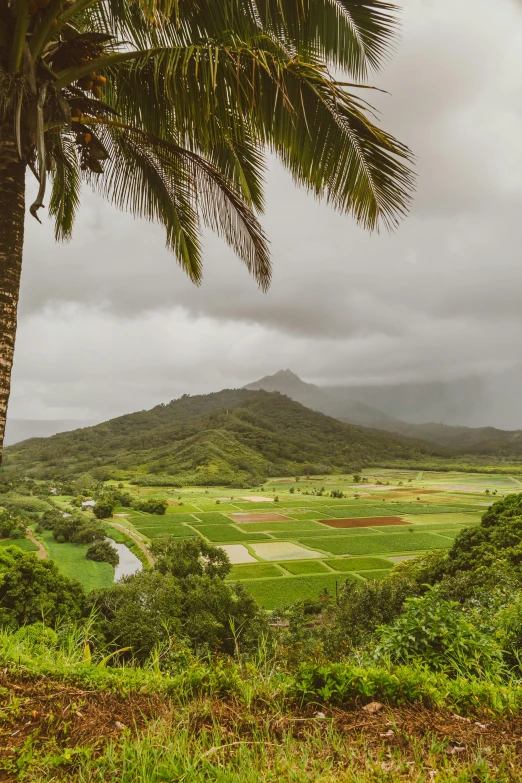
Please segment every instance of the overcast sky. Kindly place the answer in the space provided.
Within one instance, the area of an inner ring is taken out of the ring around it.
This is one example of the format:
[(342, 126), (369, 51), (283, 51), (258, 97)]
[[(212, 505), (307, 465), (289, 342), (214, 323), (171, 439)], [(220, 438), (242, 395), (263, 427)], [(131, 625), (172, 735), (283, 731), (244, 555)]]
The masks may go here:
[(450, 380), (476, 373), (503, 371), (520, 362), (522, 267), (522, 4), (509, 0), (403, 0), (403, 38), (390, 65), (371, 81), (392, 93), (380, 99), (383, 126), (411, 146), (418, 159), (418, 190), (411, 214), (395, 234), (370, 235), (294, 187), (288, 174), (274, 163), (266, 179), (267, 207), (263, 222), (271, 240), (274, 272), (270, 293), (262, 295), (242, 265), (217, 238), (207, 238), (204, 285), (194, 288), (165, 249), (162, 229), (119, 213), (86, 191), (72, 243), (56, 246), (50, 219), (42, 226), (28, 218), (20, 316), (10, 413), (11, 417), (99, 419), (148, 407), (181, 395), (241, 385), (287, 366), (309, 381), (328, 384)]

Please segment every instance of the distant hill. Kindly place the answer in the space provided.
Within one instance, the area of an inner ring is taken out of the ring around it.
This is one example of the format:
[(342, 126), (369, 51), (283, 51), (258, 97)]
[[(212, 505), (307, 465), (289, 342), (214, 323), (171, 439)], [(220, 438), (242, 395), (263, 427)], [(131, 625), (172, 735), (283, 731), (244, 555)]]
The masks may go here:
[(71, 419), (57, 420), (40, 420), (18, 419), (8, 418), (6, 426), (5, 445), (9, 445), (20, 442), (27, 439), (37, 437), (49, 437), (55, 434), (80, 428), (94, 425), (97, 421), (91, 420), (84, 421)]
[(511, 431), (501, 430), (491, 427), (474, 428), (453, 426), (437, 423), (413, 424), (397, 421), (392, 422), (386, 421), (375, 425), (389, 432), (437, 444), (459, 455), (489, 455), (499, 457), (522, 456), (522, 430)]
[[(473, 428), (435, 423), (415, 423), (398, 419), (372, 406), (354, 399), (350, 396), (358, 392), (366, 398), (385, 402), (389, 410), (419, 416), (421, 408), (419, 388), (424, 388), (422, 384), (397, 387), (391, 392), (389, 387), (342, 387), (323, 388), (304, 382), (291, 370), (282, 370), (246, 386), (245, 388), (281, 392), (309, 407), (340, 420), (435, 444), (449, 450), (454, 455), (478, 455), (504, 457), (522, 455), (522, 430), (510, 431), (486, 427)], [(438, 389), (440, 405), (449, 404), (444, 392), (444, 385), (426, 384), (432, 390), (426, 405), (434, 407)], [(466, 389), (472, 397), (472, 388), (461, 384), (460, 391)], [(462, 396), (461, 405), (465, 404)]]
[(38, 478), (73, 477), (87, 472), (104, 479), (117, 470), (129, 477), (152, 475), (178, 476), (180, 483), (249, 485), (273, 475), (317, 474), (333, 470), (354, 471), (368, 465), (400, 459), (415, 460), (445, 454), (441, 448), (398, 436), (350, 425), (309, 409), (279, 393), (239, 389), (192, 397), (188, 395), (150, 410), (122, 416), (99, 425), (56, 435), (47, 439), (37, 438), (9, 447), (6, 451), (3, 471), (16, 471)]
[(392, 417), (373, 407), (354, 399), (344, 398), (336, 398), (323, 389), (313, 384), (304, 382), (294, 373), (288, 369), (279, 371), (273, 375), (267, 376), (244, 387), (251, 390), (263, 390), (271, 392), (277, 391), (285, 395), (307, 407), (346, 422), (366, 426), (374, 426), (375, 422), (394, 421)]

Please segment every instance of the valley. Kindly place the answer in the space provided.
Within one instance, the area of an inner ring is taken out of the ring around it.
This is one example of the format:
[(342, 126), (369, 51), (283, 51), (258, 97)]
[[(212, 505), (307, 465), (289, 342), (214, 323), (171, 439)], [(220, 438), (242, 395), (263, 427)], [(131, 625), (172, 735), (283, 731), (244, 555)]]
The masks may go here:
[[(147, 553), (152, 542), (163, 536), (173, 536), (177, 539), (196, 537), (225, 550), (233, 565), (228, 581), (241, 583), (264, 609), (273, 610), (299, 600), (323, 598), (331, 601), (347, 579), (363, 581), (384, 578), (396, 564), (431, 550), (449, 549), (457, 535), (464, 529), (479, 524), (482, 514), (493, 501), (518, 490), (522, 485), (517, 477), (492, 474), (375, 469), (367, 469), (355, 477), (351, 475), (324, 475), (316, 477), (273, 478), (257, 490), (233, 490), (223, 487), (189, 487), (171, 489), (123, 484), (123, 490), (138, 500), (164, 498), (168, 503), (165, 514), (153, 514), (123, 506), (115, 507), (111, 518), (102, 520), (107, 533), (120, 544), (140, 545)], [(114, 567), (108, 564), (85, 560), (86, 545), (54, 542), (51, 531), (35, 534), (65, 575), (79, 579), (85, 588), (107, 587), (114, 582)], [(48, 502), (67, 514), (73, 510), (71, 495), (49, 497)], [(83, 510), (82, 515), (93, 520), (92, 511)], [(107, 491), (118, 484), (109, 481), (104, 486)], [(22, 539), (23, 548), (29, 548), (30, 541)], [(149, 553), (145, 568), (154, 562)]]

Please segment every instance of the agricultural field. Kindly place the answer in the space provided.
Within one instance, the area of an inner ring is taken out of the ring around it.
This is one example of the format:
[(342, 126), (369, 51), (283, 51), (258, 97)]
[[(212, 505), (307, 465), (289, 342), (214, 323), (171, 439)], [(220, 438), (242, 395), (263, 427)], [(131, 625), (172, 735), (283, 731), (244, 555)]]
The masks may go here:
[(117, 522), (135, 533), (145, 544), (163, 533), (180, 537), (199, 536), (226, 551), (234, 565), (228, 581), (238, 581), (268, 610), (299, 599), (318, 597), (326, 591), (333, 596), (346, 579), (381, 579), (397, 563), (432, 549), (448, 549), (462, 529), (479, 524), (481, 516), (489, 505), (506, 494), (520, 491), (522, 487), (518, 480), (509, 476), (399, 470), (373, 469), (363, 472), (358, 483), (353, 476), (322, 476), (311, 479), (272, 479), (257, 490), (190, 487), (173, 490), (162, 488), (128, 486), (129, 491), (143, 499), (153, 497), (168, 499), (169, 503), (165, 516), (152, 515), (127, 509), (117, 509)]
[[(522, 484), (511, 476), (441, 472), (374, 469), (363, 472), (357, 483), (352, 476), (328, 476), (272, 479), (257, 490), (191, 487), (179, 489), (125, 486), (138, 499), (161, 498), (169, 502), (165, 515), (151, 514), (124, 507), (116, 508), (111, 522), (130, 532), (146, 546), (155, 538), (167, 534), (178, 538), (201, 537), (209, 543), (223, 548), (234, 565), (228, 580), (240, 582), (268, 610), (296, 600), (334, 594), (347, 579), (381, 579), (398, 563), (432, 549), (448, 549), (462, 529), (478, 524), (486, 508), (504, 495), (522, 490)], [(115, 575), (111, 566), (85, 560), (83, 547), (55, 543), (49, 533), (40, 538), (50, 557), (54, 558), (65, 573), (79, 578), (87, 589), (110, 585)], [(65, 512), (71, 497), (55, 498)], [(24, 540), (23, 546), (30, 548), (32, 543)]]

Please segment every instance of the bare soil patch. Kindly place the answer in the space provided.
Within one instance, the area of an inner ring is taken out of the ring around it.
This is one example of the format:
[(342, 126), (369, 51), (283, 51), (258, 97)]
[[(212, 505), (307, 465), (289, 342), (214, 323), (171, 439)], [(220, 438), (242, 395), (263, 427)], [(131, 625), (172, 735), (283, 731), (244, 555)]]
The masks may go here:
[(227, 515), (235, 522), (241, 523), (256, 522), (280, 522), (291, 521), (290, 517), (285, 516), (281, 514), (273, 513), (235, 513)]
[(371, 527), (380, 526), (385, 526), (408, 525), (409, 523), (399, 517), (387, 517), (374, 517), (354, 518), (340, 519), (318, 520), (319, 523), (329, 527), (338, 529)]

